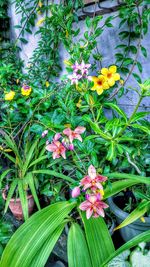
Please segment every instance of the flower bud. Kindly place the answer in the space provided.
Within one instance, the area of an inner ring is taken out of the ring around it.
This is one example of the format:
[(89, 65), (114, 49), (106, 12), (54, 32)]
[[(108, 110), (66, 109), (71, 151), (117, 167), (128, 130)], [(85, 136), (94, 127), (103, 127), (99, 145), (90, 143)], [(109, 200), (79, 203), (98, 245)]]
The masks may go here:
[(73, 198), (75, 198), (79, 196), (80, 194), (80, 187), (76, 187), (72, 190), (72, 194), (71, 192)]
[(42, 136), (43, 139), (48, 133), (48, 130), (44, 130), (42, 133), (41, 137)]

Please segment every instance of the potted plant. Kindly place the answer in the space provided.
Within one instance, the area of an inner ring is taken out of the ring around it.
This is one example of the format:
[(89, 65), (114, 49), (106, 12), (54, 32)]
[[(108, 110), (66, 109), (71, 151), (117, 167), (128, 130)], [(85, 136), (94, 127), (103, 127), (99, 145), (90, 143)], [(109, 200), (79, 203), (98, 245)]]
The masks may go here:
[(5, 204), (5, 208), (4, 212), (7, 212), (8, 206), (16, 218), (20, 220), (24, 218), (27, 219), (28, 215), (32, 213), (34, 207), (34, 203), (36, 203), (37, 208), (40, 209), (40, 206), (37, 194), (37, 182), (35, 177), (31, 172), (36, 169), (47, 157), (44, 153), (43, 147), (43, 143), (40, 139), (27, 136), (22, 142), (18, 142), (10, 135), (3, 131), (1, 131), (1, 136), (0, 140), (2, 147), (8, 147), (2, 150), (4, 157), (8, 159), (7, 164), (7, 169), (2, 172), (0, 179), (1, 188), (3, 188), (3, 194), (2, 192), (3, 197), (6, 202)]
[(124, 191), (117, 195), (108, 199), (108, 203), (110, 208), (113, 214), (114, 213), (115, 214), (117, 222), (120, 225), (115, 228), (115, 229), (120, 231), (122, 238), (126, 241), (128, 241), (139, 234), (147, 230), (149, 230), (150, 226), (150, 217), (149, 215), (150, 205), (149, 186), (144, 185), (146, 186), (134, 186), (125, 191)]

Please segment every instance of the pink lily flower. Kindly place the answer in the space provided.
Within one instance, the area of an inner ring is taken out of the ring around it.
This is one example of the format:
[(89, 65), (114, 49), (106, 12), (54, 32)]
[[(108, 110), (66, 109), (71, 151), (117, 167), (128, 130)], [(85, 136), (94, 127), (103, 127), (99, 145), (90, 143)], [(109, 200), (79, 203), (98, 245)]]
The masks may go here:
[(60, 133), (57, 133), (54, 137), (52, 142), (51, 144), (47, 144), (46, 146), (46, 150), (51, 151), (49, 152), (53, 152), (53, 156), (52, 154), (53, 159), (60, 158), (62, 156), (65, 160), (66, 158), (66, 153), (65, 155), (66, 149), (60, 141), (58, 141), (61, 136)]
[(104, 209), (108, 208), (108, 205), (102, 201), (101, 200), (101, 195), (99, 194), (95, 195), (88, 195), (86, 196), (87, 200), (81, 203), (79, 207), (82, 211), (86, 211), (86, 216), (88, 220), (91, 216), (95, 218), (96, 218), (100, 216), (103, 217), (105, 216), (104, 211)]
[(72, 194), (72, 198), (75, 198), (79, 196), (80, 194), (80, 187), (75, 187), (72, 191), (71, 196)]
[(69, 128), (66, 128), (63, 132), (64, 134), (68, 136), (70, 142), (72, 143), (74, 139), (77, 139), (81, 141), (82, 143), (82, 138), (80, 134), (85, 133), (83, 132), (87, 129), (85, 127), (79, 126), (74, 130), (74, 131)]
[(83, 178), (80, 182), (80, 183), (83, 187), (83, 190), (87, 190), (89, 188), (93, 191), (97, 190), (98, 189), (103, 190), (103, 186), (102, 186), (101, 182), (103, 182), (107, 180), (107, 177), (105, 177), (96, 173), (96, 170), (94, 166), (92, 165), (90, 165), (88, 169), (88, 175)]

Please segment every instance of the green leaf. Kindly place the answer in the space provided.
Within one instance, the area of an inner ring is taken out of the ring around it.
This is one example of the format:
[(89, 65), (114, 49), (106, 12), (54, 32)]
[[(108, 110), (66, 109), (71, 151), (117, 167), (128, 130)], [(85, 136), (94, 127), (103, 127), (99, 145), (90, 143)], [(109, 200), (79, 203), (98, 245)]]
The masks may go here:
[[(138, 184), (140, 182), (133, 180), (121, 180), (123, 181), (119, 181), (113, 182), (111, 185), (111, 189), (109, 184), (104, 191), (104, 199), (110, 198), (109, 197), (114, 195), (123, 190), (134, 185)], [(108, 174), (107, 175), (108, 177)]]
[(132, 74), (134, 77), (138, 82), (138, 83), (142, 83), (140, 76), (136, 73), (132, 73)]
[(148, 115), (150, 114), (150, 112), (139, 112), (135, 114), (131, 121), (131, 123), (143, 118)]
[(146, 132), (149, 136), (150, 132), (149, 128), (138, 124), (132, 124), (131, 126), (134, 128), (139, 129), (145, 132)]
[(0, 187), (1, 189), (1, 184), (3, 180), (5, 177), (5, 176), (9, 175), (7, 174), (13, 171), (13, 169), (8, 169), (6, 170), (1, 174), (0, 179)]
[[(88, 220), (86, 219), (85, 212), (81, 215), (83, 221), (86, 235), (86, 237), (90, 253), (93, 267), (97, 267), (101, 266), (104, 261), (115, 251), (114, 247), (109, 231), (108, 232), (107, 226), (103, 219), (104, 218), (98, 217), (100, 218), (91, 218)], [(79, 265), (82, 266), (87, 266), (85, 265)]]
[(108, 152), (106, 158), (107, 160), (111, 161), (116, 157), (115, 154), (116, 150), (115, 152), (115, 144), (113, 140), (112, 142), (111, 140), (110, 145), (108, 149)]
[(112, 108), (114, 110), (126, 120), (124, 121), (127, 121), (127, 117), (124, 111), (122, 110), (116, 105), (112, 103), (106, 103), (103, 105), (107, 107), (108, 106)]
[(120, 225), (115, 228), (115, 230), (117, 230), (126, 226), (130, 224), (138, 219), (145, 214), (148, 210), (150, 206), (150, 201), (145, 200), (141, 202), (136, 209), (134, 209), (131, 213)]
[(109, 256), (107, 260), (100, 266), (98, 267), (107, 267), (107, 264), (114, 258), (126, 250), (131, 248), (137, 245), (142, 242), (149, 242), (150, 240), (150, 230), (143, 232), (142, 234), (138, 235), (126, 243), (122, 246)]
[(34, 173), (37, 174), (35, 173), (40, 174), (45, 174), (56, 177), (63, 179), (69, 182), (73, 183), (76, 181), (70, 177), (54, 171), (48, 170), (37, 170), (32, 172), (34, 175)]
[(19, 39), (22, 43), (27, 44), (29, 42), (24, 38), (19, 38)]
[(18, 186), (19, 196), (21, 203), (23, 213), (25, 221), (26, 220), (28, 219), (28, 206), (27, 193), (24, 189), (22, 180), (19, 180), (18, 178)]
[(55, 245), (63, 230), (66, 223), (66, 221), (64, 222), (56, 228), (56, 230), (49, 236), (48, 237), (44, 244), (36, 254), (36, 255), (33, 260), (31, 264), (32, 267), (43, 266), (45, 266), (46, 263), (49, 257), (49, 256), (53, 249)]
[(36, 190), (33, 177), (32, 173), (28, 173), (27, 178), (28, 178), (28, 182), (32, 195), (37, 206), (40, 211), (40, 205)]
[(34, 154), (34, 152), (36, 148), (39, 141), (38, 138), (32, 145), (30, 149), (29, 150), (28, 152), (27, 150), (26, 157), (26, 161), (24, 163), (22, 171), (22, 175), (24, 176), (27, 170), (31, 160)]
[(74, 207), (75, 207), (76, 203), (63, 202), (59, 202), (49, 206), (37, 212), (33, 215), (22, 225), (18, 229), (12, 237), (8, 243), (3, 253), (0, 266), (18, 267), (22, 266), (23, 267), (32, 267), (31, 263), (35, 260), (38, 251), (41, 251), (46, 241), (50, 238), (53, 233), (57, 228), (57, 227), (61, 225), (66, 217)]
[(148, 185), (150, 185), (150, 177), (146, 177), (132, 174), (122, 173), (107, 173), (107, 177), (109, 177), (111, 179), (125, 179), (134, 180), (138, 182), (139, 183), (144, 183)]
[(37, 164), (46, 159), (47, 159), (47, 155), (43, 155), (45, 156), (42, 156), (32, 162), (31, 163), (29, 166), (29, 168), (32, 166)]
[(84, 234), (81, 228), (77, 223), (73, 223), (69, 231), (68, 238), (67, 251), (68, 249), (68, 259), (69, 267), (82, 267), (80, 266), (92, 267), (91, 261), (88, 248), (87, 245)]
[(145, 47), (141, 46), (141, 51), (144, 57), (147, 57), (147, 49), (146, 51)]
[(14, 193), (16, 187), (18, 183), (18, 179), (17, 179), (13, 180), (13, 181), (10, 186), (7, 197), (5, 205), (4, 213), (6, 213), (9, 205), (9, 203)]

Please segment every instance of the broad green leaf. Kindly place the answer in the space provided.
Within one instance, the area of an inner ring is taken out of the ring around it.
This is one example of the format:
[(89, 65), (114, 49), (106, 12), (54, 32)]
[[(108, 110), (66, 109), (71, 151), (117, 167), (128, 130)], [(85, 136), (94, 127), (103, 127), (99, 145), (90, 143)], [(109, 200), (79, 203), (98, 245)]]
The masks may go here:
[(9, 205), (9, 203), (14, 193), (16, 187), (18, 183), (18, 180), (16, 179), (14, 180), (13, 180), (10, 186), (6, 201), (5, 206), (4, 213), (6, 213)]
[(40, 251), (44, 245), (48, 237), (51, 237), (52, 233), (56, 230), (59, 225), (61, 225), (66, 217), (74, 207), (75, 207), (76, 203), (60, 202), (49, 206), (37, 212), (33, 215), (22, 225), (18, 229), (12, 237), (8, 243), (3, 253), (0, 266), (11, 267), (31, 267), (31, 264), (35, 257), (38, 251)]
[(113, 103), (105, 103), (104, 106), (109, 107), (110, 107), (114, 110), (126, 120), (124, 121), (127, 121), (127, 117), (124, 111), (118, 107), (118, 106)]
[(54, 171), (48, 170), (37, 170), (32, 172), (34, 175), (34, 173), (37, 174), (35, 173), (40, 174), (45, 174), (56, 177), (63, 179), (69, 182), (73, 183), (76, 181), (70, 177)]
[(63, 230), (66, 223), (66, 221), (65, 221), (57, 227), (55, 231), (49, 236), (48, 237), (47, 239), (40, 250), (37, 252), (31, 264), (32, 267), (43, 266), (45, 266), (46, 263), (49, 257), (49, 256), (53, 249), (55, 245)]
[(115, 230), (117, 230), (124, 227), (138, 219), (146, 213), (150, 206), (150, 201), (145, 200), (141, 202), (136, 209), (134, 209), (131, 213), (120, 225), (115, 228)]
[(114, 253), (115, 249), (109, 232), (107, 228), (107, 226), (102, 217), (96, 218), (90, 218), (88, 221), (86, 218), (85, 213), (82, 213), (82, 218), (85, 230), (86, 236), (87, 241), (91, 257), (91, 259), (93, 267), (97, 267), (101, 266), (104, 261), (110, 256), (110, 254)]
[(98, 267), (107, 267), (108, 263), (114, 258), (126, 250), (131, 248), (137, 245), (142, 242), (150, 242), (150, 230), (148, 230), (143, 233), (139, 235), (138, 235), (126, 243), (109, 256), (107, 260), (100, 266)]
[(125, 179), (134, 180), (138, 182), (138, 183), (142, 183), (150, 185), (150, 177), (146, 177), (132, 174), (122, 173), (108, 173), (105, 175), (111, 179)]
[(133, 180), (121, 180), (123, 181), (118, 181), (114, 182), (111, 184), (111, 188), (110, 188), (109, 184), (104, 191), (105, 195), (104, 193), (104, 199), (106, 199), (111, 196), (112, 196), (125, 189), (131, 186), (138, 184), (140, 182)]
[(69, 231), (68, 238), (67, 248), (68, 252), (68, 259), (69, 267), (82, 267), (80, 266), (92, 267), (89, 251), (87, 245), (84, 234), (81, 228), (77, 223), (73, 223)]

